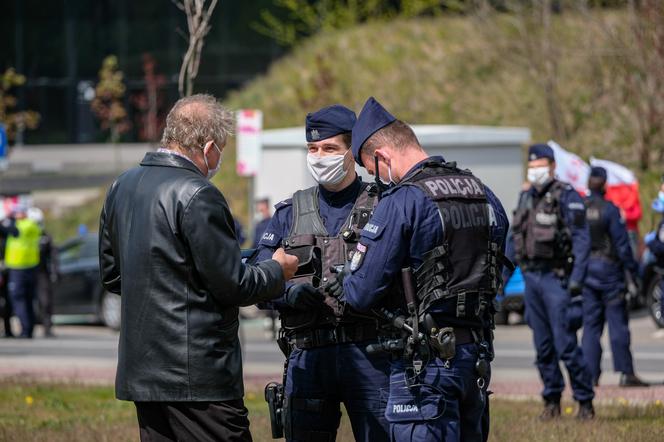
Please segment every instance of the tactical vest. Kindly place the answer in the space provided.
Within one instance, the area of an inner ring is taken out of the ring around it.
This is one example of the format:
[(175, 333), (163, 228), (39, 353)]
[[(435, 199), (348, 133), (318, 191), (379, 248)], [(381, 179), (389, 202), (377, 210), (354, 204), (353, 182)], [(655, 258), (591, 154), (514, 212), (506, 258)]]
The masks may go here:
[(372, 184), (362, 183), (361, 190), (349, 215), (343, 224), (340, 232), (335, 236), (331, 236), (325, 227), (319, 212), (319, 190), (318, 186), (298, 191), (293, 195), (293, 222), (288, 236), (282, 244), (287, 253), (296, 255), (300, 260), (300, 269), (292, 281), (296, 283), (309, 283), (321, 290), (325, 297), (325, 302), (330, 309), (326, 312), (320, 313), (295, 311), (291, 309), (282, 311), (281, 320), (283, 327), (290, 330), (346, 323), (355, 323), (363, 320), (376, 319), (355, 312), (349, 307), (324, 293), (322, 289), (329, 280), (336, 276), (330, 272), (330, 267), (342, 267), (352, 256), (359, 241), (360, 232), (369, 220), (378, 201), (375, 189)]
[(5, 266), (10, 269), (26, 269), (38, 266), (40, 261), (40, 248), (39, 248), (41, 233), (41, 229), (37, 223), (30, 219), (26, 218), (17, 220), (15, 226), (19, 233), (18, 237), (10, 236), (7, 237), (5, 248)]
[(555, 179), (549, 186), (545, 194), (536, 199), (529, 191), (522, 197), (514, 216), (512, 231), (516, 260), (522, 268), (526, 271), (541, 267), (553, 270), (562, 276), (570, 274), (573, 262), (571, 234), (564, 222), (560, 208), (561, 195), (567, 185)]
[(420, 188), (437, 207), (439, 212), (444, 234), (443, 242), (423, 256), (423, 262), (414, 272), (417, 289), (420, 319), (434, 303), (443, 306), (445, 324), (457, 326), (480, 327), (486, 325), (489, 305), (498, 288), (497, 244), (491, 241), (490, 227), (495, 221), (495, 215), (489, 205), (485, 189), (481, 181), (469, 171), (458, 169), (454, 163), (443, 163), (433, 162), (426, 165), (419, 171), (399, 185), (410, 185)]
[(589, 227), (591, 242), (591, 256), (603, 258), (612, 261), (618, 261), (618, 257), (606, 225), (602, 221), (602, 217), (609, 203), (603, 198), (588, 198), (585, 200), (586, 210), (586, 219)]

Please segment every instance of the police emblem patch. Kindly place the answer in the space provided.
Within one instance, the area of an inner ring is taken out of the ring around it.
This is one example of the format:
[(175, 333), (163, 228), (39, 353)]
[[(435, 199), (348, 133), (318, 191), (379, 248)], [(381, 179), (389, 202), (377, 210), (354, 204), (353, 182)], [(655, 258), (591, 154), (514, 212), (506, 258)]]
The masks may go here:
[(362, 264), (367, 250), (367, 246), (362, 244), (363, 243), (358, 243), (355, 251), (351, 259), (350, 268), (351, 272), (355, 272), (360, 268)]
[(311, 139), (315, 141), (319, 140), (320, 139), (320, 135), (317, 129), (312, 129), (310, 132)]

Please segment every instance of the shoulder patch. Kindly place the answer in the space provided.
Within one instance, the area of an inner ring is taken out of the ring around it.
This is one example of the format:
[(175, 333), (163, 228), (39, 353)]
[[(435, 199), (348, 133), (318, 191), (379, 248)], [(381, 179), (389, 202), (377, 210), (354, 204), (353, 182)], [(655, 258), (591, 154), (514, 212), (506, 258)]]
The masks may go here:
[(374, 219), (371, 219), (364, 227), (361, 232), (361, 236), (368, 238), (373, 240), (378, 238), (382, 233), (385, 227), (384, 223)]
[(585, 205), (581, 202), (572, 202), (568, 204), (568, 208), (571, 210), (584, 210), (586, 209)]
[(278, 234), (275, 233), (270, 231), (265, 231), (262, 236), (259, 243), (260, 245), (264, 245), (270, 247), (275, 247), (280, 243), (281, 239)]

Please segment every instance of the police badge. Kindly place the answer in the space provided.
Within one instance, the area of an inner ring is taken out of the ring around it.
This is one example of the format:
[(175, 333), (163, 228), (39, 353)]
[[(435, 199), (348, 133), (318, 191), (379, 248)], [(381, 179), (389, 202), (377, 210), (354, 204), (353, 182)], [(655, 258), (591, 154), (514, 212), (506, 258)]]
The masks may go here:
[(362, 244), (363, 243), (358, 243), (355, 251), (351, 259), (350, 266), (351, 272), (354, 272), (360, 268), (362, 264), (367, 250), (367, 246)]

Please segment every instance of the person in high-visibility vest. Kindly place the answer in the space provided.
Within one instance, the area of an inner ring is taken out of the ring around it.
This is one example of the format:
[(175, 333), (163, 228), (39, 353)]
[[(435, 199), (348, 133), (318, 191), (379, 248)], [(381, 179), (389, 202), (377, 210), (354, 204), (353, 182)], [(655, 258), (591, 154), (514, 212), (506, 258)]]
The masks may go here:
[(40, 239), (42, 231), (38, 223), (26, 216), (26, 207), (22, 205), (17, 205), (13, 212), (15, 221), (13, 235), (8, 236), (5, 247), (5, 266), (8, 270), (8, 289), (14, 312), (21, 322), (21, 338), (32, 338), (35, 319), (33, 306), (36, 290), (37, 268), (40, 262)]

